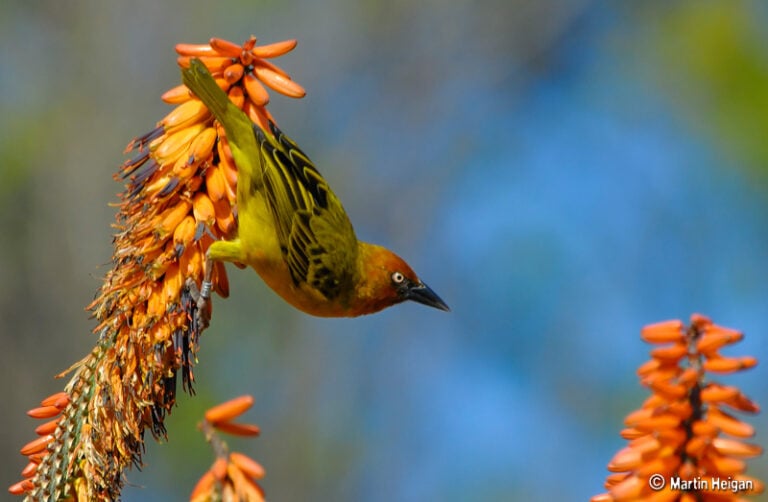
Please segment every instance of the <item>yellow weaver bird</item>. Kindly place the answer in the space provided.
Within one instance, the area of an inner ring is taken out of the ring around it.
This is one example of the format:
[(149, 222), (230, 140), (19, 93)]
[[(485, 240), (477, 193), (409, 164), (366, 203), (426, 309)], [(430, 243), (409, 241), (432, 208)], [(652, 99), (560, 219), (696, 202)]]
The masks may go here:
[[(443, 310), (450, 310), (445, 302), (420, 279), (403, 259), (381, 246), (358, 241), (350, 221), (341, 203), (309, 159), (294, 142), (270, 122), (272, 136), (266, 134), (229, 100), (202, 63), (196, 59), (182, 72), (183, 82), (207, 107), (224, 128), (238, 170), (237, 193), (238, 225), (235, 239), (212, 242), (207, 252), (206, 275), (199, 294), (198, 308), (206, 325), (207, 300), (210, 296), (212, 263), (218, 260), (250, 265), (273, 290), (291, 305), (311, 315), (326, 317), (351, 317), (373, 313), (406, 300), (411, 300)], [(190, 289), (197, 287), (191, 282)]]

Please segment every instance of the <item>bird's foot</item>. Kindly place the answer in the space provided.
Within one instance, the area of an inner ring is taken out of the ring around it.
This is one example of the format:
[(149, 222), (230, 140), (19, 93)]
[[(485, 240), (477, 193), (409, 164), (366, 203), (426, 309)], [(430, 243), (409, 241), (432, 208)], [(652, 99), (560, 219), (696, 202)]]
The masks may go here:
[(190, 295), (196, 304), (196, 308), (195, 317), (200, 330), (207, 329), (210, 323), (211, 315), (211, 305), (210, 296), (212, 285), (210, 281), (204, 280), (199, 290), (196, 282), (191, 278), (187, 278), (186, 285)]

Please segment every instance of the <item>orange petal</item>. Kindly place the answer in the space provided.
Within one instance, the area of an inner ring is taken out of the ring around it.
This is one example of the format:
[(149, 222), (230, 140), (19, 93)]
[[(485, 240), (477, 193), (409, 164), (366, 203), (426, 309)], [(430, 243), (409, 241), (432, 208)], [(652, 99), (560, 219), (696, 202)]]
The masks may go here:
[(224, 262), (219, 261), (214, 263), (213, 283), (214, 281), (213, 288), (216, 293), (223, 298), (227, 298), (229, 295), (229, 283)]
[(298, 40), (292, 39), (282, 41), (261, 46), (256, 46), (250, 51), (255, 57), (262, 58), (272, 58), (281, 56), (289, 52), (295, 48)]
[(628, 472), (622, 473), (612, 473), (607, 476), (604, 485), (605, 489), (610, 489), (611, 487), (616, 485), (624, 480), (632, 474)]
[(641, 451), (635, 448), (625, 447), (617, 452), (608, 464), (607, 469), (612, 472), (622, 472), (634, 470), (637, 467), (643, 463), (643, 455)]
[(630, 441), (629, 446), (630, 447), (639, 451), (644, 455), (644, 459), (648, 457), (647, 454), (656, 452), (661, 446), (660, 442), (655, 437), (650, 435), (645, 435), (647, 436)]
[(216, 224), (224, 236), (228, 238), (236, 232), (237, 228), (237, 223), (231, 206), (228, 199), (225, 198), (218, 201), (214, 201), (214, 205), (216, 220)]
[(186, 150), (194, 138), (205, 129), (205, 123), (197, 123), (195, 124), (178, 130), (174, 133), (163, 137), (161, 141), (154, 145), (149, 146), (153, 155), (158, 162), (162, 164), (171, 164), (187, 151)]
[(671, 414), (676, 416), (684, 420), (689, 418), (693, 413), (693, 408), (689, 400), (687, 399), (685, 400), (672, 402), (667, 405), (667, 411)]
[(265, 470), (259, 463), (247, 456), (241, 453), (233, 452), (230, 455), (230, 460), (246, 475), (254, 479), (262, 479), (265, 475)]
[(679, 375), (683, 371), (681, 367), (676, 363), (668, 363), (663, 365), (654, 372), (648, 374), (644, 377), (640, 379), (643, 385), (650, 385), (651, 383), (662, 382), (668, 382)]
[(25, 456), (32, 454), (39, 453), (47, 449), (48, 444), (53, 440), (53, 435), (48, 435), (36, 439), (26, 444), (25, 446), (21, 448), (20, 453)]
[[(235, 62), (232, 57), (210, 56), (206, 56), (198, 58), (211, 73), (218, 72), (223, 70)], [(194, 58), (187, 56), (181, 56), (177, 58), (177, 64), (183, 68), (190, 68), (190, 61)]]
[(640, 409), (636, 410), (627, 415), (624, 421), (624, 424), (629, 427), (633, 427), (635, 423), (649, 418), (653, 416), (655, 412), (655, 409), (645, 408)]
[(192, 207), (192, 205), (189, 201), (182, 199), (178, 203), (167, 209), (163, 212), (159, 230), (161, 235), (165, 235), (172, 234), (176, 228), (186, 216)]
[(216, 83), (220, 89), (222, 89), (226, 94), (231, 86), (231, 85), (223, 75), (219, 72), (220, 73), (212, 74)]
[(204, 193), (198, 191), (193, 198), (192, 206), (194, 218), (197, 222), (201, 222), (207, 225), (212, 225), (215, 220), (215, 210), (212, 200)]
[(667, 478), (674, 474), (681, 462), (680, 456), (676, 455), (669, 455), (665, 457), (660, 457), (646, 461), (636, 469), (635, 474), (642, 478), (647, 478), (654, 474), (659, 474)]
[(243, 46), (242, 46), (244, 51), (246, 51), (250, 52), (255, 45), (257, 41), (256, 37), (252, 35), (250, 35), (248, 39), (244, 42)]
[(277, 72), (272, 69), (267, 67), (259, 62), (254, 65), (253, 72), (257, 78), (270, 88), (287, 96), (295, 98), (301, 98), (305, 96), (306, 92), (303, 87)]
[(758, 413), (760, 410), (759, 406), (740, 392), (737, 392), (735, 396), (733, 396), (723, 402), (725, 404), (733, 408), (744, 412), (753, 413)]
[(39, 426), (35, 429), (35, 433), (42, 436), (48, 435), (53, 433), (58, 425), (58, 423), (61, 417), (54, 419)]
[(662, 363), (656, 359), (650, 359), (644, 363), (638, 368), (637, 373), (640, 376), (645, 376), (654, 372), (659, 369)]
[(751, 368), (757, 365), (757, 359), (750, 356), (746, 356), (744, 357), (712, 357), (705, 360), (702, 364), (703, 369), (715, 373), (730, 373)]
[(189, 100), (178, 106), (173, 110), (159, 123), (163, 125), (167, 134), (172, 134), (180, 129), (196, 123), (205, 121), (210, 117), (210, 113), (204, 103), (197, 99)]
[(727, 401), (735, 397), (739, 394), (738, 388), (730, 386), (724, 386), (714, 383), (708, 383), (701, 391), (700, 395), (703, 402), (722, 402)]
[(263, 107), (256, 106), (252, 101), (246, 99), (243, 110), (252, 122), (253, 122), (263, 130), (265, 131), (269, 131), (269, 115)]
[(222, 171), (222, 170), (215, 166), (209, 166), (205, 173), (206, 190), (208, 195), (214, 203), (226, 197), (227, 195), (226, 180)]
[(69, 395), (65, 392), (62, 391), (52, 395), (41, 401), (41, 406), (55, 406), (61, 409), (65, 408), (69, 401)]
[(174, 263), (167, 268), (163, 281), (163, 297), (166, 303), (172, 304), (177, 302), (180, 296), (184, 279), (180, 273), (178, 264)]
[(185, 277), (190, 277), (199, 282), (199, 280), (202, 276), (203, 268), (203, 252), (199, 251), (196, 246), (191, 246), (180, 256), (179, 263), (180, 273)]
[(245, 424), (228, 422), (224, 421), (225, 422), (219, 422), (214, 424), (215, 428), (222, 432), (233, 435), (246, 437), (257, 436), (260, 434), (260, 429), (257, 425), (251, 424)]
[(265, 60), (258, 59), (254, 61), (254, 66), (259, 65), (272, 71), (288, 79), (291, 79), (288, 73), (280, 67), (270, 62)]
[(640, 431), (636, 429), (632, 428), (624, 428), (620, 433), (621, 437), (625, 439), (630, 440), (645, 436), (649, 433), (645, 431)]
[(759, 445), (747, 443), (733, 439), (719, 437), (712, 440), (712, 446), (721, 454), (734, 457), (747, 458), (757, 456), (762, 453), (762, 449)]
[(653, 349), (650, 353), (653, 358), (665, 361), (676, 361), (687, 355), (688, 351), (687, 345), (683, 343), (677, 343), (672, 345)]
[(634, 427), (640, 430), (651, 431), (672, 428), (679, 426), (681, 418), (671, 414), (663, 414), (651, 417), (637, 422)]
[(208, 469), (200, 478), (194, 488), (190, 496), (190, 501), (197, 502), (198, 500), (203, 501), (211, 500), (211, 492), (215, 482), (215, 478), (212, 472)]
[(665, 429), (654, 431), (653, 434), (661, 444), (661, 448), (672, 448), (674, 451), (688, 439), (686, 430), (679, 428), (671, 428), (669, 429)]
[(244, 81), (244, 85), (249, 98), (256, 106), (265, 106), (269, 101), (269, 94), (253, 73), (249, 73), (245, 75)]
[(239, 81), (242, 77), (244, 73), (244, 66), (238, 63), (235, 63), (225, 69), (223, 75), (226, 81), (231, 84), (234, 84)]
[(206, 411), (204, 416), (206, 421), (212, 424), (218, 424), (218, 423), (231, 420), (245, 413), (254, 404), (254, 398), (249, 395), (243, 395), (213, 407)]
[(38, 454), (34, 454), (28, 455), (28, 459), (32, 462), (38, 464), (40, 464), (43, 460), (47, 454), (48, 453), (36, 453)]
[(191, 99), (192, 95), (189, 90), (186, 86), (182, 84), (171, 89), (165, 92), (160, 98), (165, 102), (171, 104), (180, 104), (188, 101)]
[(175, 49), (180, 56), (200, 57), (209, 56), (216, 56), (217, 54), (211, 46), (206, 44), (193, 44), (179, 43), (181, 44), (176, 44)]
[(215, 128), (211, 127), (207, 127), (194, 138), (189, 148), (189, 158), (188, 162), (193, 163), (202, 161), (210, 156), (217, 137)]
[(649, 387), (656, 393), (670, 401), (681, 399), (688, 394), (689, 390), (687, 387), (670, 383), (665, 381), (650, 383)]
[(701, 314), (695, 313), (691, 315), (690, 321), (693, 326), (698, 329), (703, 329), (707, 327), (712, 324), (711, 319)]
[(154, 282), (152, 285), (152, 290), (147, 300), (146, 314), (150, 319), (152, 321), (156, 320), (164, 314), (167, 306), (161, 293), (162, 284), (159, 282)]
[(55, 406), (44, 406), (32, 409), (27, 412), (27, 415), (33, 418), (44, 419), (53, 417), (59, 414), (61, 410)]
[(708, 420), (698, 420), (693, 423), (692, 427), (692, 431), (696, 437), (704, 437), (713, 438), (717, 436), (719, 432), (717, 428)]
[(648, 483), (634, 475), (631, 475), (611, 488), (609, 493), (618, 500), (629, 500), (638, 499), (643, 492), (648, 487)]
[(645, 326), (641, 331), (641, 338), (647, 342), (652, 343), (665, 343), (682, 341), (684, 338), (684, 326), (681, 320), (671, 320)]
[(703, 451), (709, 446), (711, 439), (705, 436), (697, 436), (690, 439), (686, 445), (685, 451), (688, 456), (692, 458), (696, 458), (700, 457)]
[(226, 477), (227, 471), (228, 461), (224, 458), (220, 457), (216, 459), (216, 460), (210, 470), (216, 480), (221, 481)]
[(711, 424), (725, 433), (735, 437), (746, 438), (754, 436), (756, 430), (752, 426), (735, 418), (735, 417), (714, 407), (711, 407), (707, 416), (707, 421)]
[(35, 474), (37, 470), (38, 464), (31, 462), (27, 464), (27, 466), (21, 471), (21, 475), (26, 478), (30, 478), (31, 477)]
[(642, 408), (651, 409), (646, 411), (652, 412), (654, 408), (665, 407), (670, 403), (667, 400), (656, 394), (651, 394), (643, 403)]
[(723, 346), (737, 342), (743, 338), (743, 334), (734, 330), (725, 330), (710, 328), (703, 333), (696, 343), (696, 348), (698, 352), (708, 354), (716, 351)]
[(179, 224), (174, 231), (173, 238), (175, 246), (179, 247), (183, 250), (193, 241), (196, 231), (196, 223), (194, 217), (191, 215), (187, 215)]
[(700, 376), (699, 371), (693, 368), (688, 368), (676, 378), (678, 383), (685, 386), (689, 388), (699, 381)]
[(34, 486), (29, 480), (25, 479), (25, 480), (20, 481), (9, 487), (9, 493), (16, 495), (20, 495), (32, 490)]
[(729, 456), (724, 456), (710, 449), (703, 459), (699, 460), (700, 465), (708, 472), (722, 476), (733, 475), (743, 473), (746, 468), (746, 462), (738, 458), (734, 458)]
[(228, 94), (229, 98), (238, 108), (242, 109), (244, 104), (245, 98), (242, 87), (234, 86), (230, 88)]
[(211, 47), (219, 54), (223, 56), (234, 57), (239, 57), (243, 51), (243, 47), (232, 42), (223, 39), (217, 38), (211, 38), (209, 42)]

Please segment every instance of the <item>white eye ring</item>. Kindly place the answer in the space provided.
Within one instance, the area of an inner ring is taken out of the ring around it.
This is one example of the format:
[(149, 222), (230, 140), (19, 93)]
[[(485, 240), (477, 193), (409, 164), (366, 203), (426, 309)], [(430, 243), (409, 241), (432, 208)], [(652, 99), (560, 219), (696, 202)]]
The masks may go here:
[(401, 284), (405, 280), (405, 276), (402, 273), (398, 272), (394, 272), (391, 277), (394, 283), (397, 284)]

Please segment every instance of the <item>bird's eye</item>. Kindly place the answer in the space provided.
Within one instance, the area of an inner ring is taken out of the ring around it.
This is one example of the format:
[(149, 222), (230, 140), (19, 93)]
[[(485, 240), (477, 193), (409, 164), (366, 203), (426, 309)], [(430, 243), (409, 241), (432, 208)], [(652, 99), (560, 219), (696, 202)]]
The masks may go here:
[(396, 284), (401, 284), (405, 280), (405, 276), (402, 273), (398, 272), (394, 272), (391, 277), (393, 282)]

